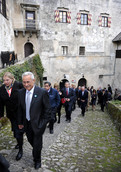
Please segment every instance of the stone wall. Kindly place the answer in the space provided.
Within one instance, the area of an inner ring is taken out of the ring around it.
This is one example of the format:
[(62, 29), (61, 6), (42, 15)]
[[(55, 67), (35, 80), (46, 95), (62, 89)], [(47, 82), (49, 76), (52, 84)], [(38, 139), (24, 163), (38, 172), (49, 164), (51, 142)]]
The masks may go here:
[(110, 116), (117, 128), (120, 132), (121, 134), (121, 102), (117, 101), (112, 101), (114, 102), (109, 102), (108, 105), (108, 112)]

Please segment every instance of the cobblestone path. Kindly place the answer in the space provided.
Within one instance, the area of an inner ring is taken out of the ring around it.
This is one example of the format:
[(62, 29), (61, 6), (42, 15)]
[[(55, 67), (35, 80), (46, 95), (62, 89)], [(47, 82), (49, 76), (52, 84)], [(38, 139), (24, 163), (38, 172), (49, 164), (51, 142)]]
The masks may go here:
[[(47, 128), (44, 137), (44, 145), (42, 153), (42, 168), (38, 170), (40, 172), (99, 172), (121, 172), (121, 136), (113, 124), (109, 116), (105, 111), (105, 113), (101, 112), (99, 107), (97, 105), (96, 111), (92, 111), (91, 108), (86, 113), (85, 117), (80, 116), (80, 110), (78, 107), (72, 114), (72, 122), (70, 123), (65, 122), (65, 115), (62, 116), (60, 124), (55, 124), (54, 134), (50, 135)], [(14, 144), (15, 146), (15, 141), (9, 143), (11, 146), (11, 148), (7, 147), (0, 151), (0, 152), (4, 154), (9, 161), (11, 166), (10, 167), (10, 172), (32, 172), (38, 171), (33, 168), (32, 149), (25, 137), (24, 142), (24, 153), (23, 157), (19, 162), (15, 161), (15, 157), (18, 151), (13, 148)], [(3, 134), (2, 138), (5, 136)]]

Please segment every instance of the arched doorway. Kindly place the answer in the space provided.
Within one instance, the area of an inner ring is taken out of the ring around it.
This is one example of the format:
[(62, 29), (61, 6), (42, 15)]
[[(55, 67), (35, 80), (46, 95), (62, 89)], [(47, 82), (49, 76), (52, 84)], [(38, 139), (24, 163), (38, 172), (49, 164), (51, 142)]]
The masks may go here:
[(83, 86), (83, 85), (87, 86), (87, 82), (85, 78), (81, 78), (78, 82), (78, 86)]
[(59, 87), (60, 85), (60, 90), (62, 90), (65, 86), (65, 82), (69, 81), (66, 79), (62, 79), (60, 82)]
[(28, 42), (24, 45), (24, 49), (25, 57), (27, 57), (33, 53), (34, 53), (33, 48), (33, 44), (29, 42)]

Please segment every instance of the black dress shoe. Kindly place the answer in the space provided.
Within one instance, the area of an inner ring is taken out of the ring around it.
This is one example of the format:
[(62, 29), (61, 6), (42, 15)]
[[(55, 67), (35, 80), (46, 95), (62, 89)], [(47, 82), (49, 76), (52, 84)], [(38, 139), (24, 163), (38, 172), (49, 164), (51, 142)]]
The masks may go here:
[(50, 130), (50, 134), (53, 134), (54, 133), (53, 130)]
[(19, 149), (19, 145), (18, 143), (15, 147), (15, 149)]
[(35, 167), (34, 165), (35, 169), (37, 169), (41, 168), (41, 163), (39, 162), (35, 162)]
[(67, 121), (70, 123), (71, 121), (71, 119)]
[(17, 162), (18, 161), (22, 158), (23, 154), (23, 151), (21, 150), (20, 149), (16, 157)]

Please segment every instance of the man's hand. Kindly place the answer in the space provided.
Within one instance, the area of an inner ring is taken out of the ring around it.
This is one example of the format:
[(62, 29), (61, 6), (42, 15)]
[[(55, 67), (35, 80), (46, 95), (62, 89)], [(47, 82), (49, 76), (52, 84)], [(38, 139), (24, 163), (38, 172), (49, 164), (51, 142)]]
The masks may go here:
[(68, 103), (69, 101), (71, 100), (67, 98)]
[(85, 102), (85, 100), (80, 100), (83, 102)]
[(18, 125), (19, 129), (23, 129), (25, 127), (22, 125)]
[(2, 118), (4, 117), (0, 117), (0, 120), (4, 119)]

